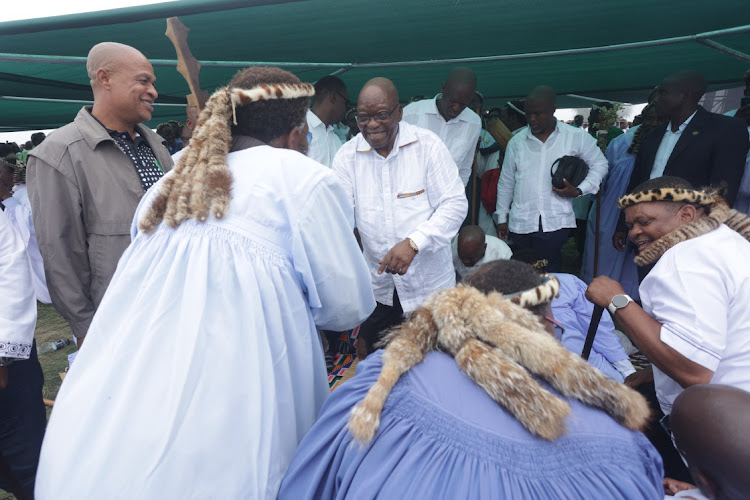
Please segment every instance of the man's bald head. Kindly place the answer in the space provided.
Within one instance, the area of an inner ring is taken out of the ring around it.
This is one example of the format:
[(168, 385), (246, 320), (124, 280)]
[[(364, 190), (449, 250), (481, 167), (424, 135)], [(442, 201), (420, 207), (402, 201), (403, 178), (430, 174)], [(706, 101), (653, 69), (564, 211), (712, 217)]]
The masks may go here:
[(532, 134), (540, 136), (551, 133), (556, 127), (557, 121), (554, 115), (556, 108), (556, 95), (554, 90), (550, 86), (542, 85), (534, 88), (528, 95), (525, 102), (525, 116), (532, 133)]
[(457, 252), (463, 264), (467, 267), (472, 267), (484, 257), (486, 250), (486, 238), (485, 233), (481, 227), (475, 225), (473, 226), (466, 226), (461, 229), (458, 234), (457, 245)]
[(475, 73), (469, 67), (455, 67), (448, 75), (446, 79), (441, 86), (441, 95), (437, 102), (438, 111), (445, 120), (449, 121), (457, 117), (470, 105), (475, 96), (477, 81)]
[(530, 101), (539, 102), (556, 109), (556, 94), (553, 88), (549, 86), (545, 85), (541, 85), (534, 88), (528, 95), (526, 99), (527, 104)]
[(465, 84), (470, 86), (475, 90), (477, 83), (477, 79), (476, 75), (472, 69), (467, 67), (456, 67), (450, 71), (445, 81), (445, 84), (450, 86), (455, 85), (460, 85)]
[(360, 92), (359, 99), (361, 100), (364, 94), (365, 97), (378, 99), (386, 104), (394, 106), (399, 102), (399, 96), (398, 91), (394, 83), (389, 79), (382, 77), (376, 77), (365, 83)]
[(87, 69), (94, 95), (94, 106), (91, 112), (105, 127), (113, 130), (130, 132), (134, 138), (134, 126), (151, 119), (155, 101), (158, 96), (155, 86), (156, 80), (152, 66), (146, 57), (135, 48), (115, 42), (104, 42), (96, 45), (90, 50), (87, 61)]
[(89, 52), (87, 59), (87, 73), (90, 79), (92, 86), (96, 84), (97, 72), (101, 69), (111, 72), (116, 70), (120, 63), (127, 57), (139, 57), (145, 60), (146, 58), (140, 51), (130, 46), (115, 42), (101, 42), (93, 47)]
[(691, 474), (703, 493), (710, 498), (723, 499), (734, 499), (747, 498), (747, 494), (750, 489), (750, 475), (747, 468), (750, 463), (750, 393), (733, 387), (718, 385), (696, 385), (688, 388), (676, 398), (670, 418), (670, 424), (678, 448), (688, 462)]

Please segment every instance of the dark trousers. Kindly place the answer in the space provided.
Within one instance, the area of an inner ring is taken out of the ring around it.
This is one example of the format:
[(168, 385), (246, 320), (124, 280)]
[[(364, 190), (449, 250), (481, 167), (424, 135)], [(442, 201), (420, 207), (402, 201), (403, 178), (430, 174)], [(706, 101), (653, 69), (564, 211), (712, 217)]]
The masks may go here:
[(548, 260), (547, 272), (560, 272), (562, 261), (561, 250), (570, 235), (571, 229), (565, 228), (556, 231), (544, 232), (541, 229), (541, 219), (540, 224), (539, 231), (533, 233), (525, 234), (509, 233), (514, 245), (514, 251), (527, 249), (531, 249), (538, 253), (541, 258)]
[(389, 329), (398, 325), (403, 322), (403, 311), (396, 291), (394, 288), (393, 301), (393, 307), (377, 302), (376, 307), (371, 315), (360, 327), (359, 336), (366, 341), (369, 353), (373, 352), (376, 348), (375, 346)]
[[(35, 341), (29, 359), (16, 361), (8, 367), (8, 386), (0, 392), (0, 453), (20, 482), (29, 498), (33, 498), (35, 477), (46, 424), (46, 412), (42, 398), (42, 389), (44, 381), (43, 373), (37, 357)], [(12, 487), (0, 476), (0, 488), (8, 491)]]

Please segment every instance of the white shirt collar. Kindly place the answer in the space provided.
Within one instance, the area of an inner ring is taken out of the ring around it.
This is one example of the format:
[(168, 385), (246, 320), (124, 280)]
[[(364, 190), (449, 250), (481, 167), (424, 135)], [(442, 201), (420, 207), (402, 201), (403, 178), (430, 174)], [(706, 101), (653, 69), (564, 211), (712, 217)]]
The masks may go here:
[[(412, 130), (407, 127), (403, 127), (399, 122), (399, 129), (397, 133), (397, 136), (394, 142), (394, 146), (388, 156), (389, 157), (397, 154), (398, 150), (403, 147), (418, 141), (418, 139)], [(359, 133), (356, 138), (357, 142), (356, 151), (361, 153), (373, 151), (378, 154), (370, 145), (363, 136), (363, 134)]]
[[(677, 131), (672, 133), (678, 134), (681, 134), (685, 129), (693, 118), (697, 112), (697, 108), (696, 111), (692, 114), (679, 126)], [(667, 126), (667, 131), (670, 132), (672, 131), (672, 124), (671, 119)]]
[(321, 125), (327, 130), (331, 129), (332, 131), (333, 126), (326, 126), (314, 112), (310, 109), (308, 109), (307, 114), (308, 125), (316, 128)]
[(440, 113), (438, 108), (437, 101), (442, 98), (442, 93), (438, 93), (431, 101), (434, 105), (427, 108), (426, 113), (429, 114), (434, 114), (438, 115), (441, 119), (447, 123), (454, 123), (458, 121), (462, 121), (467, 122), (469, 121), (466, 116), (466, 112), (473, 113), (468, 107), (463, 110), (458, 116), (450, 120), (446, 120)]
[[(536, 137), (532, 132), (530, 126), (527, 125), (525, 128), (526, 128), (526, 135), (527, 139), (530, 139), (535, 140), (541, 142), (541, 140)], [(550, 135), (548, 139), (559, 132), (559, 124), (560, 122), (556, 119), (556, 123), (555, 128)], [(515, 132), (513, 132), (513, 135), (515, 135)], [(518, 131), (522, 130), (524, 129), (518, 129), (520, 130)]]

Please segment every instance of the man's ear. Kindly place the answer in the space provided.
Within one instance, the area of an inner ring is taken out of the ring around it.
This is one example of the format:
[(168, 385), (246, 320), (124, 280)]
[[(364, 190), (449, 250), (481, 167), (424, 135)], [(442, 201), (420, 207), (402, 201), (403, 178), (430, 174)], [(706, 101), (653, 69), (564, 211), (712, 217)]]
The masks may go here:
[(105, 69), (101, 68), (96, 72), (96, 80), (98, 84), (104, 88), (110, 88), (110, 72)]
[(687, 223), (692, 222), (699, 216), (698, 211), (694, 205), (688, 205), (681, 206), (679, 215), (682, 223)]

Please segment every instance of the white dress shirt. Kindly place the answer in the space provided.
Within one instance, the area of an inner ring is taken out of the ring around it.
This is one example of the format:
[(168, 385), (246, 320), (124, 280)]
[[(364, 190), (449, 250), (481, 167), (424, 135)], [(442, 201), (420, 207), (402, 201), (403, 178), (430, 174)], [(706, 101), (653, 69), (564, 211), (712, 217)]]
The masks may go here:
[(443, 96), (439, 94), (433, 99), (426, 99), (409, 104), (403, 110), (403, 121), (429, 130), (436, 134), (444, 142), (457, 166), (462, 183), (466, 187), (471, 175), (475, 152), (482, 127), (481, 118), (469, 108), (464, 109), (456, 118), (446, 121), (439, 112), (436, 101)]
[(333, 126), (326, 126), (315, 113), (308, 109), (306, 117), (310, 134), (312, 139), (309, 145), (307, 156), (312, 159), (330, 168), (337, 152), (342, 145), (342, 141), (336, 133)]
[(513, 254), (510, 248), (505, 242), (494, 236), (486, 235), (485, 238), (486, 248), (485, 255), (473, 266), (469, 267), (465, 266), (458, 255), (457, 244), (458, 236), (454, 237), (452, 241), (452, 251), (454, 267), (459, 276), (462, 278), (482, 265), (491, 262), (498, 260), (507, 260), (511, 258)]
[[(402, 121), (392, 150), (385, 158), (372, 149), (360, 133), (340, 149), (333, 162), (333, 168), (351, 201), (366, 260), (369, 266), (376, 301), (391, 306), (395, 286), (404, 312), (413, 311), (434, 291), (455, 286), (455, 282), (450, 245), (467, 213), (468, 203), (457, 170), (449, 152), (439, 138), (431, 132)], [(391, 248), (408, 237), (420, 248), (404, 276), (385, 273), (378, 275), (379, 262)]]
[[(724, 224), (715, 230), (703, 235), (677, 244), (664, 254), (642, 282), (639, 289), (644, 311), (661, 323), (660, 340), (690, 360), (714, 372), (710, 383), (730, 385), (750, 392), (750, 307), (750, 258), (750, 243)], [(663, 413), (670, 414), (674, 400), (684, 389), (654, 365), (653, 369), (656, 392)]]
[(681, 124), (676, 132), (672, 132), (672, 125), (671, 121), (669, 122), (656, 154), (650, 177), (650, 179), (661, 177), (663, 173), (676, 144), (681, 136), (683, 132), (697, 112), (697, 110)]
[(540, 217), (544, 233), (577, 226), (571, 199), (558, 196), (552, 189), (550, 170), (554, 161), (565, 155), (577, 157), (585, 161), (589, 168), (588, 174), (578, 187), (584, 195), (597, 193), (602, 179), (608, 170), (608, 164), (595, 139), (582, 129), (558, 122), (555, 129), (544, 143), (533, 135), (529, 127), (525, 127), (509, 141), (498, 185), (497, 209), (494, 215), (497, 224), (508, 222), (510, 232), (526, 234), (538, 232)]

